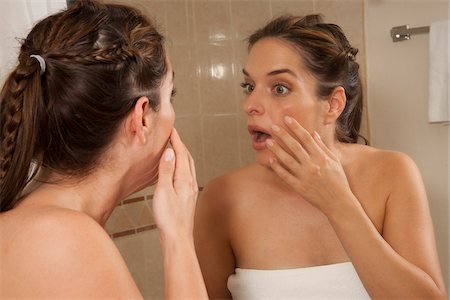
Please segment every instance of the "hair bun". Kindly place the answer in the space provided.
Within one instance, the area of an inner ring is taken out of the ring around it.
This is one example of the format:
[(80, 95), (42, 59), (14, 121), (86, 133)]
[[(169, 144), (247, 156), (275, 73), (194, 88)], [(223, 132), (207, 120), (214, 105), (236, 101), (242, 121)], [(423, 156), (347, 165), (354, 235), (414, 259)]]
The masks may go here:
[(353, 47), (352, 47), (347, 51), (347, 55), (348, 57), (351, 61), (355, 61), (356, 60), (356, 56), (358, 52), (358, 49)]

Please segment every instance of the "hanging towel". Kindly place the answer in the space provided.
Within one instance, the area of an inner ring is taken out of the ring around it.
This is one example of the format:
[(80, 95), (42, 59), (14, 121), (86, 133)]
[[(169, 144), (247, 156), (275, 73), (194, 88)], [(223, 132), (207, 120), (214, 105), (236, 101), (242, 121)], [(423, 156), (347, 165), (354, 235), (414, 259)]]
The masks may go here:
[(2, 16), (0, 19), (0, 41), (2, 41), (2, 45), (0, 48), (0, 83), (2, 83), (4, 78), (17, 63), (17, 58), (20, 45), (17, 39), (23, 39), (37, 22), (47, 16), (66, 8), (66, 0), (0, 0), (0, 12), (2, 12)]
[(429, 92), (428, 115), (430, 123), (442, 122), (446, 122), (450, 121), (450, 78), (449, 74), (450, 70), (450, 49), (449, 45), (450, 41), (449, 34), (450, 20), (433, 22), (430, 26), (429, 47)]

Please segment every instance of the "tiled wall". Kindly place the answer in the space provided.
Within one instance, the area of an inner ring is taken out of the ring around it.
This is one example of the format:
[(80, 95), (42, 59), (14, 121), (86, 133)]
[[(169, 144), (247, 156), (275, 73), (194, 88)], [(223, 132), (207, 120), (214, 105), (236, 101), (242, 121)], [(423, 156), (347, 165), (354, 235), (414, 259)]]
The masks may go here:
[[(170, 58), (176, 74), (175, 83), (178, 93), (174, 100), (174, 105), (177, 117), (175, 125), (195, 160), (199, 185), (203, 186), (211, 179), (228, 171), (253, 162), (253, 154), (241, 108), (243, 94), (239, 84), (242, 80), (241, 72), (246, 55), (246, 45), (243, 40), (256, 29), (275, 16), (285, 13), (303, 15), (313, 13), (322, 13), (327, 21), (341, 25), (352, 44), (360, 50), (357, 58), (362, 68), (363, 81), (365, 78), (364, 15), (363, 0), (252, 0), (248, 1), (230, 0), (115, 0), (115, 2), (130, 4), (140, 9), (159, 24), (159, 28), (167, 37), (167, 46)], [(158, 247), (157, 231), (152, 229), (151, 212), (151, 188), (131, 197), (144, 200), (118, 206), (107, 225), (108, 232), (116, 237), (115, 241), (126, 260), (141, 290), (146, 298), (162, 298), (162, 269)], [(368, 137), (367, 120), (364, 116), (362, 134)]]

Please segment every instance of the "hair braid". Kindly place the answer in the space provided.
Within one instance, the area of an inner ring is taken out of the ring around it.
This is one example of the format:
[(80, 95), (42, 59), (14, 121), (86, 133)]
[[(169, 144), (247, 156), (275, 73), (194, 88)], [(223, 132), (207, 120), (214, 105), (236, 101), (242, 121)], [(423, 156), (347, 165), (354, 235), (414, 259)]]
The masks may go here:
[(113, 47), (98, 49), (85, 55), (80, 55), (80, 53), (75, 51), (57, 51), (48, 53), (46, 57), (51, 60), (65, 61), (69, 62), (75, 62), (81, 65), (93, 65), (101, 63), (108, 64), (118, 64), (128, 59), (136, 57), (135, 51), (122, 47), (113, 46)]
[[(37, 171), (41, 167), (63, 176), (84, 177), (97, 167), (105, 158), (104, 152), (113, 140), (119, 126), (141, 96), (148, 96), (152, 109), (157, 110), (159, 103), (159, 90), (161, 82), (167, 72), (166, 57), (163, 44), (164, 40), (150, 21), (137, 10), (121, 5), (99, 3), (93, 0), (78, 0), (66, 10), (48, 17), (37, 24), (23, 41), (19, 56), (19, 65), (7, 79), (0, 94), (0, 115), (2, 122), (0, 130), (0, 211), (10, 210), (19, 199), (25, 186), (35, 176), (29, 170)], [(39, 54), (46, 62), (46, 72), (41, 76), (39, 62), (29, 55)]]
[[(38, 119), (38, 112), (42, 106), (40, 88), (40, 68), (38, 62), (30, 58), (24, 65), (20, 64), (12, 74), (7, 79), (0, 96), (0, 102), (1, 104), (0, 113), (3, 124), (0, 129), (1, 144), (0, 145), (0, 179), (1, 185), (0, 196), (0, 200), (1, 211), (12, 208), (13, 200), (19, 196), (15, 193), (16, 189), (23, 189), (28, 181), (30, 168), (32, 160), (36, 153), (36, 148), (39, 147), (39, 142), (32, 143), (32, 139), (39, 135), (34, 129), (36, 128), (35, 124)], [(25, 168), (13, 168), (18, 163), (28, 167)], [(19, 147), (26, 147), (26, 149), (19, 149)]]

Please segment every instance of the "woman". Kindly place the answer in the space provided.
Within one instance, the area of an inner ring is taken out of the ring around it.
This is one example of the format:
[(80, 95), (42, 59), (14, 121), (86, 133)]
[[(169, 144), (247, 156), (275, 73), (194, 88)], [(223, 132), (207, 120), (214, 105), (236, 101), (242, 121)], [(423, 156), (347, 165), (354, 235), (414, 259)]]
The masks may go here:
[(280, 16), (249, 37), (249, 55), (243, 71), (245, 100), (243, 104), (257, 162), (241, 169), (213, 180), (204, 190), (197, 207), (195, 233), (197, 252), (210, 298), (265, 299), (303, 298), (307, 299), (400, 298), (444, 299), (446, 295), (436, 250), (433, 229), (423, 183), (416, 165), (405, 154), (377, 149), (358, 143), (362, 109), (362, 95), (357, 63), (355, 57), (357, 50), (351, 46), (338, 25), (324, 23), (318, 15), (304, 17)]
[[(73, 6), (38, 23), (23, 42), (19, 54), (19, 63), (6, 80), (1, 93), (1, 170), (0, 259), (2, 263), (0, 274), (0, 298), (142, 298), (138, 289), (118, 250), (103, 228), (114, 207), (128, 195), (158, 181), (153, 201), (155, 221), (159, 229), (164, 258), (166, 298), (207, 298), (201, 274), (195, 254), (192, 233), (197, 187), (193, 160), (174, 128), (174, 113), (171, 101), (173, 90), (173, 72), (165, 51), (162, 36), (157, 32), (152, 23), (137, 11), (125, 6), (100, 4), (94, 1), (78, 1)], [(165, 148), (170, 141), (173, 149)]]

